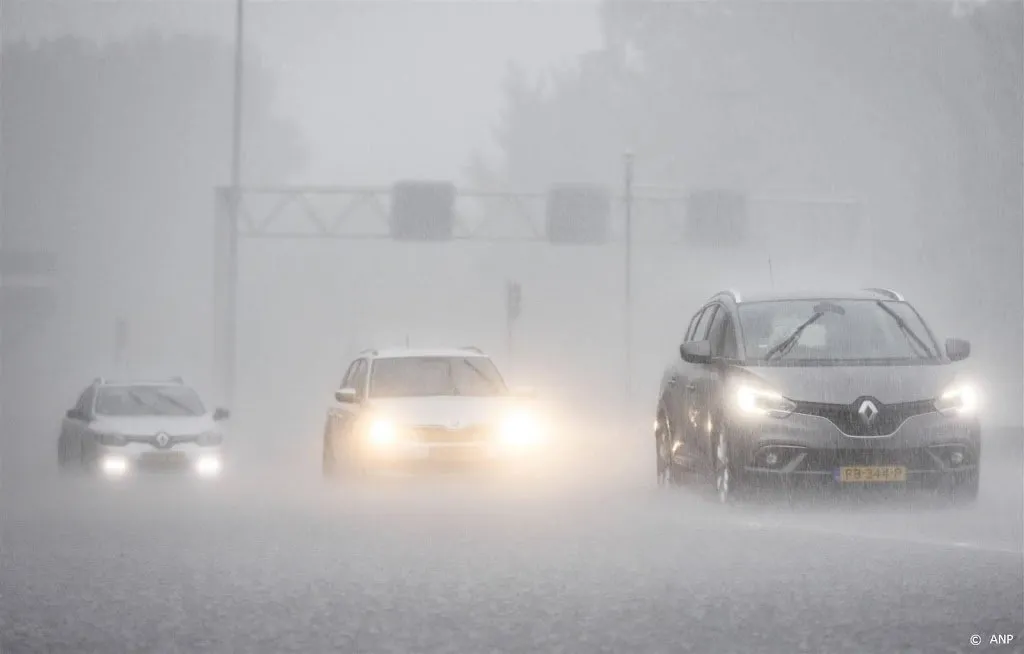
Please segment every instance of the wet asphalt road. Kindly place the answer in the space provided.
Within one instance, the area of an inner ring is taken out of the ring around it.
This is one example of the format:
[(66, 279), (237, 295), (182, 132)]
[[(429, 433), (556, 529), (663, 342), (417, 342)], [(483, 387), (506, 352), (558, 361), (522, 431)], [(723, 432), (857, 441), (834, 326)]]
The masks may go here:
[[(0, 641), (3, 652), (396, 652), (568, 652), (713, 652), (1024, 652), (1024, 561), (1021, 556), (1024, 484), (1019, 453), (986, 458), (981, 500), (971, 509), (906, 504), (719, 507), (697, 492), (658, 490), (643, 476), (576, 479), (561, 484), (485, 482), (478, 479), (382, 480), (368, 488), (325, 487), (315, 471), (228, 477), (216, 485), (183, 484), (164, 479), (115, 486), (46, 477), (4, 488), (0, 559)], [(1015, 634), (1017, 644), (987, 645), (992, 634)], [(974, 634), (984, 637), (982, 647), (969, 644)]]

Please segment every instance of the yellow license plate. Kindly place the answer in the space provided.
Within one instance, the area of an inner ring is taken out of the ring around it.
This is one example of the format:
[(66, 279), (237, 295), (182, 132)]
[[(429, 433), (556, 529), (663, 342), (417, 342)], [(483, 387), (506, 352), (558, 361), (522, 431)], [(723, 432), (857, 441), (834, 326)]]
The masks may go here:
[(902, 466), (853, 466), (840, 468), (838, 478), (841, 483), (887, 482), (906, 482), (906, 467)]

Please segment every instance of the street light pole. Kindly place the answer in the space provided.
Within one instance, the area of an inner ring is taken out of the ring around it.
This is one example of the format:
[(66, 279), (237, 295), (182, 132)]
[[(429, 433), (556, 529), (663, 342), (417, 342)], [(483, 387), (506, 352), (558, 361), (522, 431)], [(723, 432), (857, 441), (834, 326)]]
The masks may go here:
[(227, 231), (228, 243), (227, 282), (224, 314), (226, 318), (224, 346), (223, 377), (225, 401), (230, 406), (234, 407), (235, 387), (237, 320), (238, 253), (238, 226), (241, 198), (243, 78), (244, 66), (244, 0), (236, 0), (233, 111), (233, 129), (231, 175), (231, 192), (229, 218), (230, 224)]
[(633, 171), (634, 155), (627, 152), (624, 156), (625, 179), (624, 184), (625, 223), (624, 248), (624, 273), (625, 287), (624, 310), (625, 352), (625, 374), (627, 411), (632, 399), (632, 267), (631, 263), (632, 255), (632, 211)]

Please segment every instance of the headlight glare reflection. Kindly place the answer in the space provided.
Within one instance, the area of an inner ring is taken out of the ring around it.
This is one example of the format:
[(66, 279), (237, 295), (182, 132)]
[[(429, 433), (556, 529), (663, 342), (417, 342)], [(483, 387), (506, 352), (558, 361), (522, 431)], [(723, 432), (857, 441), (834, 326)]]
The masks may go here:
[(783, 418), (789, 416), (796, 407), (795, 403), (773, 390), (745, 383), (741, 383), (734, 390), (734, 407), (739, 415), (749, 417), (755, 417), (764, 416), (776, 418)]
[(973, 415), (977, 412), (980, 402), (980, 397), (978, 391), (972, 384), (960, 383), (952, 386), (942, 393), (935, 403), (936, 410), (947, 416), (967, 417)]

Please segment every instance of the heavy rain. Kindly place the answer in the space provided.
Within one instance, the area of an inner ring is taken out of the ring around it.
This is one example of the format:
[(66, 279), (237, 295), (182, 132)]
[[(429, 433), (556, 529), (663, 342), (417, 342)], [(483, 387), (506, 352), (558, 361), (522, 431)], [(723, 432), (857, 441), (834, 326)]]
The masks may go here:
[(384, 653), (917, 652), (1024, 652), (1024, 3), (1014, 0), (779, 2), (252, 0), (6, 0), (0, 9), (0, 652), (380, 652)]

